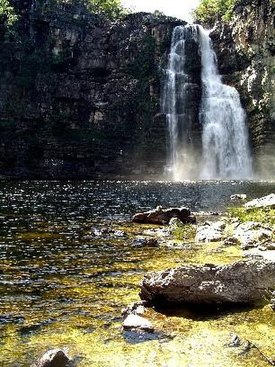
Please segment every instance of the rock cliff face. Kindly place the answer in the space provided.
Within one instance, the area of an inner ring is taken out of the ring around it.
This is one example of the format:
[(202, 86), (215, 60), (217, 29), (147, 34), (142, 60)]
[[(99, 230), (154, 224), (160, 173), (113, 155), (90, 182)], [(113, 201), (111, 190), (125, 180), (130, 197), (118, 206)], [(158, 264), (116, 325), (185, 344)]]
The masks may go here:
[[(127, 177), (138, 178), (161, 177), (166, 160), (166, 139), (167, 129), (165, 117), (160, 111), (160, 98), (170, 46), (172, 32), (175, 26), (186, 23), (162, 15), (142, 13), (129, 15), (122, 20), (113, 22), (87, 12), (84, 7), (65, 4), (52, 8), (50, 1), (40, 2), (33, 0), (11, 0), (21, 18), (12, 31), (5, 27), (4, 21), (0, 19), (0, 175), (21, 178), (106, 178)], [(247, 111), (252, 146), (257, 157), (256, 167), (262, 176), (275, 172), (274, 152), (275, 110), (275, 75), (274, 7), (271, 0), (237, 0), (233, 24), (218, 24), (211, 35), (218, 58), (220, 71), (224, 76), (225, 82), (234, 85), (240, 93), (243, 104)], [(199, 99), (188, 103), (196, 112), (194, 119), (198, 121)], [(195, 138), (200, 139), (200, 127), (197, 123), (194, 133)], [(190, 55), (199, 56), (197, 50), (191, 49)]]
[(274, 157), (275, 125), (275, 8), (275, 3), (271, 0), (237, 0), (234, 12), (234, 17), (232, 23), (228, 24), (218, 23), (211, 35), (218, 58), (220, 72), (224, 74), (224, 78), (226, 82), (235, 86), (239, 92), (244, 106), (247, 112), (251, 143), (255, 156), (255, 168), (260, 177), (274, 177), (275, 167)]
[(161, 172), (165, 159), (165, 142), (166, 124), (164, 116), (159, 113), (160, 88), (162, 68), (166, 64), (173, 28), (182, 22), (164, 16), (142, 13), (129, 15), (123, 20), (112, 23), (101, 17), (90, 14), (83, 7), (64, 5), (54, 9), (47, 7), (47, 2), (42, 6), (30, 1), (13, 1), (17, 11), (22, 16), (17, 28), (21, 39), (16, 39), (7, 31), (1, 34), (0, 69), (0, 174), (9, 176), (35, 178), (80, 178), (113, 177), (118, 174), (129, 177), (147, 177), (156, 172)]

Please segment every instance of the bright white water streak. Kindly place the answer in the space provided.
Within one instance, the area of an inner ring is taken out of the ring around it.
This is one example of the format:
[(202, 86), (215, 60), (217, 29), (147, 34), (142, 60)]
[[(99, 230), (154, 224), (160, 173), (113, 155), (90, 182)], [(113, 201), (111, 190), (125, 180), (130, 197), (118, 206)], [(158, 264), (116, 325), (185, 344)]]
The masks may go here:
[[(188, 25), (175, 27), (172, 38), (168, 67), (166, 71), (166, 79), (163, 96), (162, 107), (167, 119), (169, 132), (169, 151), (167, 164), (168, 178), (177, 181), (189, 179), (247, 179), (252, 177), (252, 164), (249, 150), (247, 129), (245, 123), (246, 118), (245, 113), (241, 105), (239, 95), (235, 88), (223, 84), (216, 65), (216, 56), (213, 50), (208, 32), (198, 25)], [(202, 81), (202, 99), (200, 107), (200, 121), (203, 127), (202, 132), (202, 152), (196, 151), (193, 144), (192, 129), (193, 117), (188, 111), (187, 107), (188, 80), (188, 76), (185, 71), (185, 64), (188, 57), (185, 48), (186, 40), (191, 38), (199, 45), (202, 67), (201, 77)]]
[(202, 98), (200, 116), (201, 122), (203, 126), (202, 145), (201, 178), (206, 179), (218, 179), (222, 178), (247, 179), (252, 177), (252, 162), (249, 149), (246, 122), (246, 116), (241, 104), (239, 95), (236, 89), (223, 84), (216, 65), (216, 55), (213, 50), (208, 32), (198, 25), (202, 65)]
[(176, 26), (173, 32), (168, 67), (166, 71), (166, 79), (164, 89), (162, 105), (162, 109), (166, 116), (169, 133), (169, 151), (166, 169), (168, 174), (168, 178), (175, 181), (185, 179), (193, 178), (192, 169), (190, 163), (190, 157), (193, 157), (192, 136), (190, 135), (192, 122), (191, 117), (186, 108), (188, 88), (190, 84), (188, 81), (188, 76), (185, 71), (185, 66), (186, 58), (185, 47), (186, 39), (197, 37), (197, 32), (195, 28), (191, 26), (181, 27), (183, 26)]

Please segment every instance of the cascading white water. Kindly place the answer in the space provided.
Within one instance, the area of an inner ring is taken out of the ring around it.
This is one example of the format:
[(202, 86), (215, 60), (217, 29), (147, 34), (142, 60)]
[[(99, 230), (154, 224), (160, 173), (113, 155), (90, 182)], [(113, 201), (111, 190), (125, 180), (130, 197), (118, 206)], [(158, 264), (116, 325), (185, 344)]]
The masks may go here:
[(249, 149), (247, 128), (245, 122), (246, 116), (241, 104), (239, 95), (236, 89), (223, 84), (216, 65), (216, 55), (213, 50), (208, 32), (199, 26), (202, 69), (202, 97), (200, 115), (201, 122), (203, 126), (202, 139), (202, 150), (201, 173), (200, 178), (207, 179), (229, 179), (252, 178), (252, 162)]
[[(176, 26), (173, 33), (164, 89), (162, 107), (168, 123), (169, 137), (169, 150), (167, 168), (169, 178), (173, 180), (196, 179), (229, 179), (252, 178), (252, 164), (249, 150), (247, 129), (245, 123), (246, 116), (240, 102), (239, 95), (235, 88), (223, 84), (216, 65), (216, 56), (213, 50), (208, 32), (198, 25)], [(202, 153), (196, 150), (192, 141), (192, 127), (194, 115), (190, 114), (188, 108), (188, 92), (191, 84), (185, 70), (187, 60), (189, 56), (186, 52), (186, 41), (191, 39), (199, 45), (201, 57), (201, 70), (202, 98), (200, 105), (200, 121), (202, 125)]]
[(166, 170), (168, 174), (168, 178), (172, 180), (179, 180), (186, 179), (193, 175), (194, 166), (191, 162), (191, 157), (194, 156), (192, 143), (191, 128), (192, 123), (191, 116), (188, 112), (186, 107), (188, 89), (191, 84), (188, 80), (188, 76), (185, 71), (186, 51), (185, 53), (186, 38), (193, 39), (198, 36), (197, 30), (192, 26), (176, 26), (173, 32), (168, 67), (166, 71), (166, 77), (163, 94), (162, 109), (165, 114), (168, 125), (169, 137), (169, 152), (167, 162)]

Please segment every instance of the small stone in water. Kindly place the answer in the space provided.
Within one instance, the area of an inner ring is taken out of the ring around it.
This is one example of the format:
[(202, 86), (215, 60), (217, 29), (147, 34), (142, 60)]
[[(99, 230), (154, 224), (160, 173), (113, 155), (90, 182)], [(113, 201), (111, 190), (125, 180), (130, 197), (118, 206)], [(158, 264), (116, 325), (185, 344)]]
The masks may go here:
[(149, 331), (153, 331), (154, 329), (154, 328), (151, 322), (145, 318), (142, 317), (135, 314), (131, 314), (127, 316), (123, 323), (123, 328), (127, 330), (128, 329), (137, 329)]

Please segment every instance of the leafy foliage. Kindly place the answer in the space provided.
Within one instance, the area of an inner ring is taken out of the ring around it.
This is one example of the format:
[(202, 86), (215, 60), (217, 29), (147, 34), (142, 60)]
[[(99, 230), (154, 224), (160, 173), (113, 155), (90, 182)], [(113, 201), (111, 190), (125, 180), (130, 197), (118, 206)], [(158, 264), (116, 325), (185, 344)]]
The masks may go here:
[(109, 17), (109, 18), (114, 19), (119, 18), (124, 12), (124, 10), (121, 4), (120, 0), (85, 0), (85, 4), (90, 11), (93, 12), (98, 13), (102, 13)]
[(232, 18), (234, 3), (235, 5), (236, 0), (202, 0), (198, 7), (194, 10), (193, 15), (196, 21), (198, 21), (206, 25), (210, 26), (214, 26), (215, 21), (220, 20), (228, 21)]
[(241, 208), (231, 208), (230, 207), (229, 212), (231, 218), (236, 218), (241, 222), (243, 223), (248, 221), (261, 222), (266, 224), (273, 225), (275, 224), (275, 209), (269, 208), (255, 208), (251, 209)]
[(84, 5), (90, 12), (98, 14), (103, 14), (109, 18), (112, 19), (116, 19), (120, 17), (120, 16), (124, 14), (125, 10), (122, 6), (120, 0), (51, 0), (47, 2), (52, 6), (64, 3), (75, 5)]
[(8, 0), (1, 0), (0, 3), (0, 21), (1, 21), (5, 23), (9, 26), (11, 26), (17, 19), (17, 15), (16, 15), (13, 7)]

